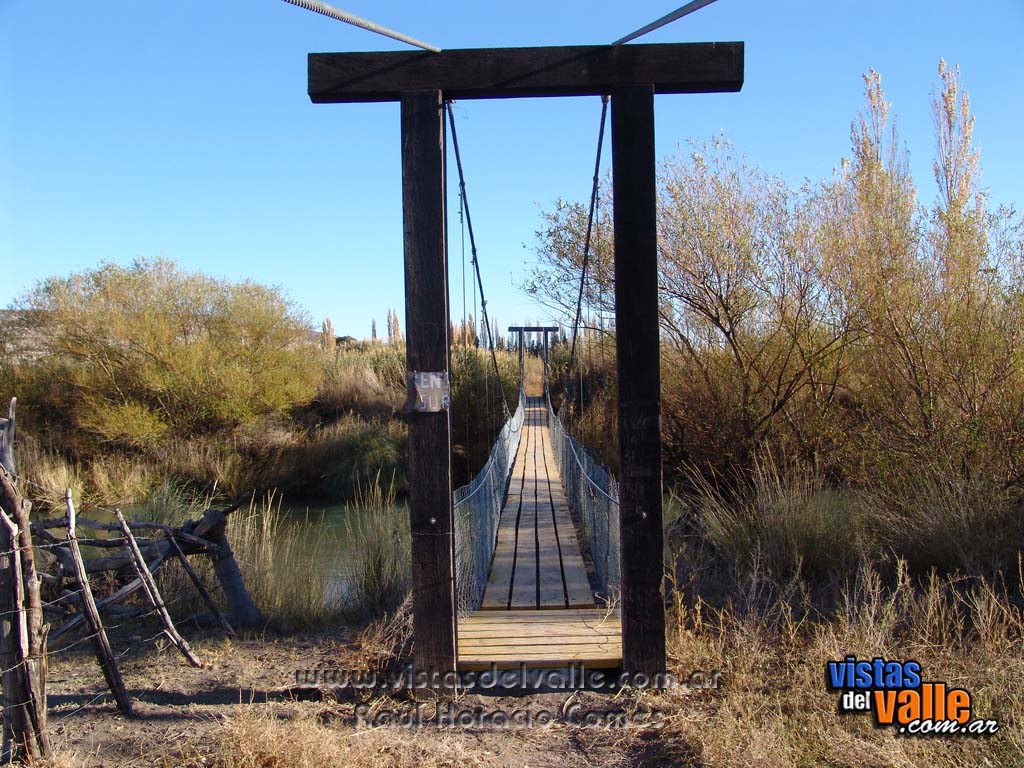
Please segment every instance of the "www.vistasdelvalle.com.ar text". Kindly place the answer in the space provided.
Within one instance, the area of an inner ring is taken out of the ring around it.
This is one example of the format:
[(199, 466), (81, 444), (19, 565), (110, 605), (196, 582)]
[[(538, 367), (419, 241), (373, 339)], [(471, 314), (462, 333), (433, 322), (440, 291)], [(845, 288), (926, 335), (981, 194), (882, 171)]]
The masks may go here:
[(431, 670), (414, 670), (410, 667), (393, 672), (338, 668), (316, 668), (295, 670), (296, 687), (347, 689), (384, 692), (436, 688), (469, 692), (529, 692), (583, 690), (613, 692), (624, 688), (645, 689), (689, 689), (694, 690), (717, 689), (723, 684), (723, 674), (719, 671), (696, 670), (681, 674), (666, 672), (651, 675), (603, 669), (590, 669), (581, 663), (558, 669), (531, 669), (523, 664), (511, 669), (502, 669), (495, 665), (479, 671)]

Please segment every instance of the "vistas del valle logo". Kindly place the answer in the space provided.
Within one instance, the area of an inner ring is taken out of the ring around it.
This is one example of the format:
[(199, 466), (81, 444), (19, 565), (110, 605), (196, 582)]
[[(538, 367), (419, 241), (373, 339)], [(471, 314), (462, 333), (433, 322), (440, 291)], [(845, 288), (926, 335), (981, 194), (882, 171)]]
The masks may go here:
[(847, 656), (843, 661), (829, 661), (826, 665), (826, 682), (832, 690), (842, 691), (839, 701), (839, 712), (872, 713), (876, 727), (891, 727), (901, 734), (912, 736), (931, 735), (949, 736), (956, 735), (982, 736), (997, 733), (999, 726), (996, 720), (973, 718), (971, 693), (964, 689), (952, 687), (941, 681), (923, 681), (920, 663), (912, 660), (896, 661), (876, 657), (870, 660), (859, 660), (854, 656)]

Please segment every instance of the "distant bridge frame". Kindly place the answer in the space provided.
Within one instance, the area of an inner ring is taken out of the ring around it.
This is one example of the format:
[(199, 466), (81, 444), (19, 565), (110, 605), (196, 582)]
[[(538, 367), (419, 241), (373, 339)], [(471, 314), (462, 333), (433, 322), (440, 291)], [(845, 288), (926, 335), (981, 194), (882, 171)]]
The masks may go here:
[(546, 384), (547, 380), (549, 351), (549, 334), (558, 334), (561, 329), (556, 326), (508, 326), (508, 333), (518, 333), (519, 363), (520, 382), (524, 381), (524, 371), (525, 365), (524, 361), (525, 333), (543, 333), (543, 379)]
[[(618, 381), (622, 647), (624, 671), (652, 675), (665, 671), (659, 341), (654, 94), (739, 92), (744, 78), (743, 42), (448, 50), (440, 52), (309, 53), (308, 92), (313, 103), (400, 101), (408, 372), (450, 372), (450, 337), (447, 265), (445, 99), (611, 95), (616, 334)], [(453, 530), (450, 413), (446, 411), (409, 413), (409, 471), (416, 672), (443, 672), (458, 669)]]

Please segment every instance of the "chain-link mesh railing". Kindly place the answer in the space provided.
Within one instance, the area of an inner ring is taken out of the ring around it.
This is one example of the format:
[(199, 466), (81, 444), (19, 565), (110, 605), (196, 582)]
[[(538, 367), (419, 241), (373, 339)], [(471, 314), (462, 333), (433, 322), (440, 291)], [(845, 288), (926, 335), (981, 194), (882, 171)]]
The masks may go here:
[(519, 405), (515, 413), (503, 427), (486, 464), (470, 483), (457, 489), (454, 494), (456, 589), (459, 615), (478, 609), (482, 602), (497, 538), (498, 526), (506, 491), (508, 477), (517, 452), (525, 413), (524, 398), (520, 393)]
[(548, 399), (547, 403), (551, 438), (566, 497), (575, 516), (582, 527), (582, 545), (584, 557), (591, 561), (597, 577), (598, 593), (612, 605), (617, 602), (621, 584), (619, 522), (618, 484), (605, 467), (598, 462), (585, 447), (576, 442), (565, 429)]

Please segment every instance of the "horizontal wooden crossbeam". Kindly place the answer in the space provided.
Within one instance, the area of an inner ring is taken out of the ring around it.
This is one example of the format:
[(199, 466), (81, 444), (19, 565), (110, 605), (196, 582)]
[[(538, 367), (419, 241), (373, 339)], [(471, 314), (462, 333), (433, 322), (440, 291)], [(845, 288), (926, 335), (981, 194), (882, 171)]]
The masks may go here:
[(435, 53), (419, 51), (308, 54), (308, 93), (313, 103), (335, 103), (397, 101), (403, 92), (438, 89), (451, 99), (602, 95), (627, 85), (653, 85), (656, 93), (738, 92), (742, 87), (744, 74), (744, 44), (740, 42), (722, 42), (609, 46), (574, 46), (517, 48), (453, 49)]

